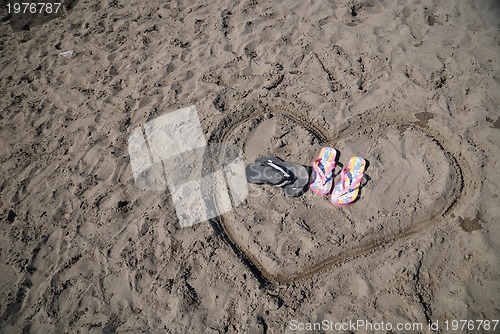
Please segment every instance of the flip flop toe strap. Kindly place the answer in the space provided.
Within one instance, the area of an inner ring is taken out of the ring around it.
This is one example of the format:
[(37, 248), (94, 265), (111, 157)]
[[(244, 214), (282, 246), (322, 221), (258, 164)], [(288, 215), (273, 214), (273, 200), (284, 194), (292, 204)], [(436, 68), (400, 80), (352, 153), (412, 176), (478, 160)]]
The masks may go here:
[[(355, 190), (358, 185), (360, 185), (364, 175), (363, 173), (358, 173), (356, 178), (354, 180), (351, 173), (348, 168), (344, 168), (342, 171), (341, 175), (341, 179), (343, 190), (341, 194), (338, 196), (342, 196), (349, 192)], [(346, 180), (348, 179), (353, 180), (349, 183), (351, 184), (346, 185)]]
[[(325, 169), (323, 164), (321, 163), (322, 161), (321, 157), (320, 159), (317, 159), (314, 161), (313, 168), (318, 176), (319, 176), (322, 181), (322, 185), (324, 185), (331, 180), (331, 176), (329, 177), (326, 176), (331, 172), (331, 164), (328, 169)], [(320, 165), (323, 166), (323, 170), (320, 169)]]
[(266, 163), (271, 167), (277, 170), (282, 173), (285, 178), (289, 178), (291, 177), (284, 169), (279, 166), (275, 164), (270, 160), (269, 159)]
[(272, 186), (276, 187), (282, 187), (292, 182), (292, 176), (279, 166), (273, 163), (272, 160), (267, 160), (265, 163), (272, 168), (280, 172), (283, 176), (283, 178), (281, 182)]

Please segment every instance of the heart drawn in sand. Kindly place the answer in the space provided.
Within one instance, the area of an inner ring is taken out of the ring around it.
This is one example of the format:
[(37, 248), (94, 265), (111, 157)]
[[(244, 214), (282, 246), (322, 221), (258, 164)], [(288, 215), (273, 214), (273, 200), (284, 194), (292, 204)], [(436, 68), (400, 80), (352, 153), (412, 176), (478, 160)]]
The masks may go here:
[(434, 138), (422, 127), (403, 120), (396, 122), (378, 122), (374, 119), (368, 124), (362, 120), (351, 120), (349, 127), (337, 134), (331, 134), (288, 111), (267, 111), (234, 121), (221, 140), (221, 145), (241, 145), (247, 164), (260, 155), (275, 155), (289, 161), (310, 165), (322, 146), (332, 146), (341, 153), (336, 173), (335, 184), (341, 179), (337, 174), (351, 156), (363, 156), (368, 162), (367, 174), (369, 180), (362, 189), (359, 201), (351, 206), (341, 208), (332, 206), (327, 199), (320, 197), (309, 191), (299, 198), (285, 197), (280, 189), (267, 186), (249, 185), (249, 196), (243, 204), (220, 217), (220, 222), (231, 240), (256, 268), (268, 279), (282, 283), (288, 283), (313, 274), (321, 270), (375, 250), (382, 246), (421, 231), (439, 222), (442, 215), (452, 207), (460, 191), (462, 177), (455, 158)]

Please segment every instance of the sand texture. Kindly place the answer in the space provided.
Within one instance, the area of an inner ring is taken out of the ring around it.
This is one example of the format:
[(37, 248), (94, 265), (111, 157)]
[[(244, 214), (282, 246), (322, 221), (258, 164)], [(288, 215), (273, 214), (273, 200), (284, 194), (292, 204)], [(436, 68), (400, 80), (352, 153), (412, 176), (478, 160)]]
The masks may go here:
[[(59, 15), (24, 17), (9, 14), (2, 2), (0, 29), (0, 218), (0, 333), (293, 333), (290, 322), (344, 322), (360, 320), (424, 324), (424, 333), (431, 333), (427, 323), (457, 319), (500, 319), (500, 167), (500, 6), (498, 1), (365, 0), (313, 1), (98, 1), (67, 1)], [(181, 229), (170, 192), (136, 187), (127, 143), (134, 130), (157, 117), (190, 105), (195, 105), (204, 137), (216, 150), (207, 163), (221, 163), (226, 147), (239, 149), (246, 165), (263, 154), (310, 166), (322, 146), (332, 146), (341, 153), (336, 173), (355, 155), (368, 160), (367, 179), (357, 204), (339, 208), (309, 191), (297, 198), (284, 197), (282, 189), (250, 184), (243, 203), (215, 219)]]

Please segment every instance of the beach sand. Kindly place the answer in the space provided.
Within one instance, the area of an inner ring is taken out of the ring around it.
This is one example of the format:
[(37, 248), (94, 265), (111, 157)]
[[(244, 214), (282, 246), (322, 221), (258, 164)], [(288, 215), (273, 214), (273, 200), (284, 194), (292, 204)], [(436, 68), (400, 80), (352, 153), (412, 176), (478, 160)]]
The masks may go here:
[[(0, 139), (2, 143), (0, 191), (0, 331), (11, 333), (274, 333), (293, 332), (302, 325), (325, 320), (334, 324), (361, 321), (391, 323), (382, 333), (432, 333), (427, 324), (439, 322), (439, 330), (446, 332), (445, 321), (500, 319), (500, 210), (498, 204), (500, 141), (500, 7), (497, 1), (364, 0), (263, 2), (259, 1), (91, 1), (68, 1), (55, 17), (9, 15), (4, 4), (0, 26)], [(274, 155), (310, 166), (322, 146), (334, 146), (340, 153), (339, 164), (346, 165), (352, 155), (368, 160), (367, 181), (356, 204), (338, 209), (309, 191), (297, 198), (285, 197), (279, 188), (249, 185), (249, 196), (241, 205), (216, 219), (180, 229), (170, 193), (141, 189), (135, 186), (128, 149), (128, 138), (136, 128), (161, 115), (195, 104), (208, 144), (240, 147), (247, 165), (260, 155)], [(423, 329), (399, 330), (397, 324), (422, 324)], [(337, 332), (371, 332), (362, 327)]]

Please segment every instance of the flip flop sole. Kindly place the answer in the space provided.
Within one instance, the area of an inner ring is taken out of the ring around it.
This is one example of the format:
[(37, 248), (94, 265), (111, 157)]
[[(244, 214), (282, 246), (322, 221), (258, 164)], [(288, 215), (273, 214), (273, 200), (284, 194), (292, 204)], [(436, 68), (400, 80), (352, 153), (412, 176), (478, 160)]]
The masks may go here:
[(287, 196), (292, 197), (296, 197), (300, 196), (306, 192), (308, 188), (306, 187), (308, 186), (304, 186), (300, 188), (288, 187), (284, 187), (284, 192)]
[(278, 185), (283, 182), (283, 175), (274, 169), (268, 166), (265, 166), (259, 163), (255, 163), (248, 165), (245, 169), (246, 178), (249, 183), (258, 184), (268, 184), (273, 186)]

